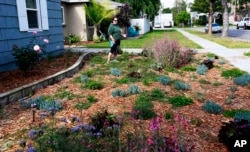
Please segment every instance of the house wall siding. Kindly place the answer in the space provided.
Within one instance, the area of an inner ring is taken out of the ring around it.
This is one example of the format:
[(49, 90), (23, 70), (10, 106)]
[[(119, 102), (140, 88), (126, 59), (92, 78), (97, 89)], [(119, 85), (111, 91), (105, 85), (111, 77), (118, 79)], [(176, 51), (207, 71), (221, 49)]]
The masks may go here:
[[(30, 43), (30, 40), (34, 37), (34, 33), (25, 31), (20, 32), (18, 18), (16, 2), (18, 0), (1, 0), (0, 3), (0, 72), (5, 71), (13, 70), (17, 68), (15, 64), (15, 60), (12, 54), (12, 48), (14, 44), (20, 47), (24, 47)], [(61, 9), (61, 0), (47, 0), (48, 18), (49, 26), (49, 30), (39, 31), (36, 37), (41, 38), (41, 43), (44, 38), (49, 38), (49, 44), (46, 45), (46, 52), (50, 52), (50, 53), (55, 55), (61, 53), (64, 48), (63, 39), (63, 35)]]
[(65, 26), (63, 27), (64, 33), (65, 36), (70, 34), (74, 34), (80, 37), (81, 39), (81, 41), (86, 41), (88, 40), (87, 31), (88, 33), (87, 29), (86, 16), (85, 11), (83, 5), (85, 3), (62, 3), (63, 8), (64, 6), (65, 16)]

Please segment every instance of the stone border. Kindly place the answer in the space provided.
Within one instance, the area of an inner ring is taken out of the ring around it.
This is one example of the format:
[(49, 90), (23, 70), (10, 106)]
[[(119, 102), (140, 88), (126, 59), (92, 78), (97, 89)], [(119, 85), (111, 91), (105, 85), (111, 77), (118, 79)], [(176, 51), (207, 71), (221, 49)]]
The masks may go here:
[(0, 94), (0, 105), (6, 105), (21, 98), (23, 98), (31, 94), (33, 94), (38, 90), (46, 87), (49, 85), (55, 84), (56, 83), (62, 80), (67, 77), (71, 77), (72, 76), (79, 71), (82, 66), (84, 62), (84, 60), (88, 59), (94, 55), (96, 53), (91, 52), (87, 52), (89, 53), (82, 54), (76, 62), (76, 63), (67, 69), (47, 77), (39, 80), (35, 82), (19, 87), (4, 93)]

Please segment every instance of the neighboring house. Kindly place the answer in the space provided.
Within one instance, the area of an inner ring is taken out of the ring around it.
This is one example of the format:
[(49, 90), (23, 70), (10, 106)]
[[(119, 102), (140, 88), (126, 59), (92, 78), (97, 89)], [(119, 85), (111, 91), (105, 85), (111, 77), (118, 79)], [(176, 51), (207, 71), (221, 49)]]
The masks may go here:
[[(94, 28), (93, 24), (90, 23), (87, 17), (84, 9), (83, 4), (86, 3), (90, 2), (90, 0), (61, 0), (61, 4), (63, 20), (63, 28), (64, 36), (71, 34), (73, 34), (80, 37), (81, 39), (81, 41), (87, 41), (92, 40), (93, 32)], [(110, 3), (109, 8), (112, 9), (124, 5), (124, 4), (119, 3), (110, 1)], [(104, 0), (97, 0), (97, 2), (101, 2), (100, 3), (104, 2)]]
[(12, 49), (14, 44), (20, 47), (24, 47), (29, 44), (31, 40), (34, 36), (33, 32), (38, 32), (37, 36), (40, 38), (49, 38), (49, 42), (46, 47), (46, 51), (53, 55), (62, 52), (64, 48), (63, 39), (62, 21), (61, 10), (61, 0), (1, 0), (0, 3), (0, 72), (4, 71), (13, 70), (17, 68), (14, 61), (16, 61), (12, 55)]

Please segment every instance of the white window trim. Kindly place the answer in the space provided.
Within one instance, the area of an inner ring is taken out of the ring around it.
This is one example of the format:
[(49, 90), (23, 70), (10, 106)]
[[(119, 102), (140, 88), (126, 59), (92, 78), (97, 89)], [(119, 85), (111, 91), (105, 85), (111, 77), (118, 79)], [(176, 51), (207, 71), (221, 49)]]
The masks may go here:
[(22, 31), (38, 31), (47, 30), (49, 29), (48, 20), (47, 5), (47, 1), (45, 0), (36, 0), (38, 15), (38, 23), (39, 27), (38, 29), (32, 28), (30, 30), (28, 23), (27, 15), (26, 0), (16, 0), (17, 8), (18, 17), (19, 23), (19, 30)]
[(62, 16), (62, 25), (63, 25), (67, 24), (65, 22), (65, 11), (63, 6), (61, 6)]

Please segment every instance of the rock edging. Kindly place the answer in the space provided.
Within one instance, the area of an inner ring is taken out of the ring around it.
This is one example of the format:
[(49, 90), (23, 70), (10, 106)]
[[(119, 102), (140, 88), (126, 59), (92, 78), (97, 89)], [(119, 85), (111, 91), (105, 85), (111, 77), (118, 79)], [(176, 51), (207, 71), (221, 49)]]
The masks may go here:
[(73, 76), (74, 74), (78, 72), (83, 64), (84, 60), (88, 59), (96, 53), (90, 52), (89, 52), (80, 56), (74, 65), (73, 65), (67, 69), (54, 74), (45, 78), (39, 80), (35, 82), (19, 87), (4, 93), (0, 94), (0, 105), (6, 105), (21, 98), (23, 98), (31, 94), (33, 94), (38, 90), (46, 87), (46, 86), (54, 84), (64, 79), (64, 78)]

